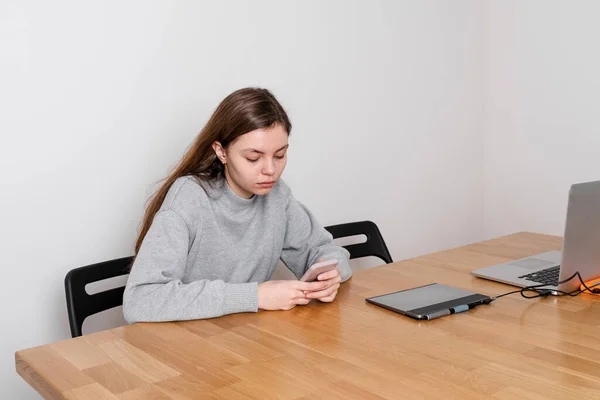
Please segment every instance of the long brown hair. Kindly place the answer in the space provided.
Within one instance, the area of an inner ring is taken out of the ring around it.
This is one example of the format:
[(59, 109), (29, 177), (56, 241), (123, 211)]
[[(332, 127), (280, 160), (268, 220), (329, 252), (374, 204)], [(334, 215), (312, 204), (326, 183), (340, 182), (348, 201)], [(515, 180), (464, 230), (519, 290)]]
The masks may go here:
[(156, 193), (151, 197), (143, 218), (140, 232), (135, 245), (136, 256), (156, 214), (159, 210), (171, 186), (178, 178), (190, 175), (205, 181), (213, 181), (224, 177), (224, 166), (216, 156), (211, 144), (218, 140), (225, 149), (241, 135), (259, 129), (269, 128), (276, 124), (280, 124), (289, 135), (291, 131), (291, 124), (285, 111), (272, 93), (266, 89), (258, 88), (244, 88), (236, 91), (227, 96), (218, 106), (206, 124), (171, 174), (166, 178)]

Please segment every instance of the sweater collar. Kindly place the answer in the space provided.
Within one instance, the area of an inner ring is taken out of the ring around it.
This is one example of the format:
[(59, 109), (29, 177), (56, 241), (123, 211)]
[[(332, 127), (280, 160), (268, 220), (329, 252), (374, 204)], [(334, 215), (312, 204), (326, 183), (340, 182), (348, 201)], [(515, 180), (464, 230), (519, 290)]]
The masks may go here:
[(236, 211), (240, 211), (245, 209), (251, 206), (255, 203), (258, 196), (254, 195), (248, 199), (242, 197), (236, 194), (230, 186), (225, 179), (223, 179), (222, 186), (222, 195), (221, 199), (226, 206), (232, 210)]

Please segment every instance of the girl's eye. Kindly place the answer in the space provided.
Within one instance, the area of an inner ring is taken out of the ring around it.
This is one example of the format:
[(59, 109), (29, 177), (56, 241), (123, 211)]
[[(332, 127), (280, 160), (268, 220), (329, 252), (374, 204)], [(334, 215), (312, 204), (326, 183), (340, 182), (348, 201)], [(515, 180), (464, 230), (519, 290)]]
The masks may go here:
[(285, 154), (280, 156), (276, 156), (273, 158), (279, 159), (283, 159), (285, 155)]
[(249, 162), (253, 163), (258, 161), (258, 159), (254, 159), (246, 158)]

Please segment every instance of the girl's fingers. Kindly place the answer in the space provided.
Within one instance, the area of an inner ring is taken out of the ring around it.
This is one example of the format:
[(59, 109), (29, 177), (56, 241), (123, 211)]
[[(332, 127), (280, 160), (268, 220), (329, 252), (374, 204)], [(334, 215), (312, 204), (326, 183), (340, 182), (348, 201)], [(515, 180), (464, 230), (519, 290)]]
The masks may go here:
[(327, 281), (319, 281), (309, 282), (295, 281), (295, 289), (306, 292), (311, 292), (318, 291), (326, 289), (329, 285)]
[(332, 286), (328, 288), (325, 290), (313, 292), (306, 293), (306, 298), (312, 299), (313, 298), (321, 298), (330, 296), (333, 292), (337, 292), (338, 288), (339, 289), (340, 285), (341, 284), (337, 283)]
[(333, 302), (333, 301), (337, 295), (338, 291), (337, 290), (329, 296), (322, 298), (318, 299), (319, 301), (324, 302)]
[(320, 274), (317, 278), (317, 280), (321, 281), (328, 280), (332, 279), (336, 277), (340, 277), (340, 272), (339, 268), (336, 267), (334, 270), (330, 271)]

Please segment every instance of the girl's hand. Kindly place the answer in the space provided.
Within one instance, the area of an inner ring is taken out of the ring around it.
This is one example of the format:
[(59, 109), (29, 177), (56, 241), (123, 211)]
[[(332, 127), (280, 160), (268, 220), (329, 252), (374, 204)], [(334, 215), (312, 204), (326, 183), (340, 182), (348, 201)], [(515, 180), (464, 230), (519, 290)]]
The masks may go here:
[(338, 292), (340, 286), (341, 278), (340, 270), (336, 267), (334, 270), (330, 271), (320, 274), (317, 278), (317, 282), (324, 283), (327, 285), (324, 288), (319, 290), (306, 293), (306, 298), (310, 300), (314, 298), (320, 301), (325, 302), (332, 302), (335, 298)]
[(327, 281), (306, 282), (291, 280), (281, 280), (279, 281), (268, 281), (258, 285), (258, 305), (259, 309), (268, 310), (289, 310), (293, 308), (297, 305), (304, 305), (309, 303), (311, 299), (306, 297), (305, 293), (319, 293), (327, 288)]

